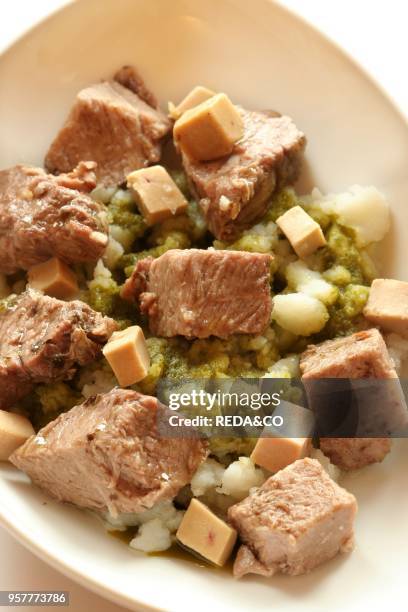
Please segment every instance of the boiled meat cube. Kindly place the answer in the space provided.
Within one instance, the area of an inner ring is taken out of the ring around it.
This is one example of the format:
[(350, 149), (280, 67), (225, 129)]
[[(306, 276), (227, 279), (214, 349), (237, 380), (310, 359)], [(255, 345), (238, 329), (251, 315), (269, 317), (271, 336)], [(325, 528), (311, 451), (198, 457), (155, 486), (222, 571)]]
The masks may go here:
[(235, 333), (262, 333), (269, 324), (271, 312), (270, 275), (271, 255), (239, 251), (205, 250), (193, 249), (183, 250), (173, 249), (156, 259), (148, 258), (138, 262), (131, 277), (127, 281), (123, 290), (123, 297), (140, 301), (141, 312), (148, 314), (151, 332), (156, 335), (167, 337), (182, 335), (188, 337), (206, 338), (212, 335), (224, 338)]
[[(377, 329), (371, 329), (308, 347), (301, 357), (300, 365), (303, 381), (309, 394), (312, 407), (319, 383), (312, 382), (321, 379), (377, 379), (376, 387), (378, 392), (372, 403), (373, 420), (378, 419), (376, 409), (389, 414), (390, 419), (395, 415), (403, 421), (406, 409), (395, 369), (382, 336)], [(320, 447), (333, 463), (346, 470), (357, 469), (375, 462), (381, 462), (391, 449), (391, 439), (379, 437), (349, 438), (341, 438), (321, 437)]]
[(238, 577), (248, 573), (255, 573), (263, 575), (272, 575), (278, 572), (294, 575), (304, 574), (341, 552), (352, 550), (353, 544), (353, 526), (357, 505), (354, 496), (336, 484), (324, 470), (319, 462), (313, 459), (306, 458), (297, 461), (271, 477), (258, 489), (242, 501), (230, 508), (228, 514), (232, 526), (236, 528), (244, 545), (239, 552), (234, 565), (234, 574)]
[(158, 432), (158, 419), (166, 416), (168, 409), (155, 398), (132, 391), (115, 388), (108, 393), (92, 397), (83, 403), (64, 413), (33, 436), (11, 456), (10, 460), (19, 468), (28, 474), (35, 483), (59, 501), (70, 502), (81, 507), (110, 512), (114, 516), (123, 512), (140, 512), (163, 500), (174, 498), (180, 489), (190, 482), (192, 476), (206, 456), (206, 443), (194, 437), (163, 438)]
[(79, 163), (73, 172), (56, 177), (46, 174), (41, 168), (19, 165), (0, 172), (0, 273), (11, 274), (20, 269), (28, 269), (55, 256), (68, 263), (87, 262), (96, 262), (103, 254), (108, 243), (107, 228), (102, 206), (93, 200), (86, 192), (95, 187), (95, 163)]
[(129, 68), (124, 68), (116, 75), (117, 79), (96, 84), (81, 90), (78, 94), (66, 122), (51, 145), (45, 159), (45, 166), (53, 173), (67, 172), (83, 159), (92, 160), (98, 163), (97, 177), (99, 182), (105, 185), (115, 185), (123, 183), (130, 172), (156, 162), (160, 159), (162, 139), (170, 129), (170, 121), (161, 111), (150, 105), (155, 102), (142, 82), (136, 73), (131, 73)]
[(206, 217), (210, 231), (220, 240), (233, 240), (245, 229), (251, 226), (265, 214), (271, 195), (277, 190), (296, 181), (299, 174), (302, 156), (306, 141), (304, 134), (300, 132), (289, 117), (270, 112), (248, 111), (238, 107), (244, 126), (244, 136), (234, 147), (230, 155), (208, 162), (197, 161), (186, 153), (182, 155), (183, 165), (192, 188)]
[(101, 355), (102, 348), (117, 326), (113, 320), (100, 314), (81, 301), (61, 301), (32, 290), (28, 290), (7, 305), (0, 314), (0, 407), (11, 407), (19, 399), (30, 392), (34, 383), (48, 383), (72, 378), (79, 366), (88, 364)]

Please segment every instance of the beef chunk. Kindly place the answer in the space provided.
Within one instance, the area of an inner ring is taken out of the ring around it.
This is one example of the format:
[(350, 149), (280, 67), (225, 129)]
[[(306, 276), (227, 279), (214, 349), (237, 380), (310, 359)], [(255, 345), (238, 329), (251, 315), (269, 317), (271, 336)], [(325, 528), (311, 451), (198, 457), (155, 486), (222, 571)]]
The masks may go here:
[(397, 374), (390, 358), (384, 341), (379, 331), (374, 328), (353, 334), (349, 336), (326, 341), (320, 344), (309, 346), (302, 355), (300, 365), (304, 380), (308, 379), (329, 378), (349, 378), (353, 379), (364, 378), (397, 378)]
[[(89, 159), (98, 163), (97, 177), (100, 183), (107, 185), (114, 185), (123, 183), (130, 172), (156, 162), (160, 159), (161, 149), (160, 142), (170, 129), (170, 122), (164, 114), (151, 106), (135, 93), (115, 80), (93, 85), (80, 91), (64, 125), (51, 145), (45, 159), (45, 164), (48, 170), (56, 173), (70, 171), (80, 160)], [(131, 87), (138, 87), (145, 99), (147, 90), (138, 85), (127, 74), (121, 73), (115, 77)]]
[[(309, 381), (321, 378), (379, 379), (385, 380), (398, 378), (384, 341), (380, 333), (376, 328), (365, 331), (361, 331), (347, 337), (339, 338), (308, 347), (301, 357), (300, 366), (303, 380), (313, 406), (313, 383), (308, 385)], [(321, 451), (326, 454), (334, 464), (345, 470), (357, 469), (375, 462), (381, 462), (391, 449), (391, 440), (383, 438), (331, 438), (327, 437), (320, 440)], [(396, 401), (395, 396), (383, 398), (386, 405)], [(386, 397), (391, 388), (385, 387)], [(398, 385), (398, 380), (393, 384)], [(383, 408), (382, 401), (378, 398), (380, 402)]]
[(374, 463), (383, 461), (384, 457), (391, 451), (391, 441), (387, 438), (365, 438), (320, 438), (320, 447), (322, 451), (330, 460), (334, 464), (346, 471), (355, 470)]
[(206, 456), (206, 444), (195, 437), (166, 439), (160, 437), (157, 430), (157, 418), (168, 410), (154, 398), (129, 390), (116, 389), (108, 393), (90, 398), (82, 404), (61, 415), (29, 440), (12, 455), (11, 461), (30, 476), (35, 483), (60, 501), (70, 502), (82, 507), (109, 512), (113, 515), (123, 512), (139, 512), (151, 507), (157, 502), (174, 497), (182, 487), (189, 483), (192, 476)]
[(94, 163), (79, 163), (73, 172), (56, 177), (47, 174), (40, 168), (19, 165), (0, 172), (0, 273), (11, 274), (20, 269), (28, 269), (32, 266), (55, 256), (69, 263), (96, 261), (103, 254), (108, 241), (106, 224), (103, 215), (103, 208), (85, 193), (95, 186)]
[(147, 104), (153, 108), (158, 109), (158, 101), (152, 92), (147, 88), (143, 79), (134, 66), (125, 65), (116, 72), (113, 78), (117, 82), (134, 93)]
[(275, 572), (275, 567), (269, 568), (262, 564), (247, 545), (241, 545), (237, 552), (233, 567), (233, 573), (235, 578), (240, 578), (247, 574), (255, 574), (268, 577), (272, 576)]
[(296, 127), (290, 118), (266, 112), (251, 112), (239, 108), (244, 124), (244, 137), (235, 145), (231, 155), (211, 162), (199, 162), (183, 154), (183, 165), (194, 193), (199, 200), (207, 220), (211, 232), (218, 238), (224, 240), (232, 240), (262, 217), (267, 210), (268, 200), (275, 190), (295, 182), (299, 173), (301, 156), (305, 146), (305, 137)]
[(196, 249), (182, 250), (173, 249), (156, 259), (147, 258), (138, 262), (130, 279), (126, 282), (122, 295), (128, 299), (139, 299), (141, 311), (148, 314), (151, 332), (156, 335), (167, 337), (182, 335), (189, 337), (205, 338), (212, 335), (224, 338), (235, 333), (260, 333), (264, 331), (270, 320), (272, 304), (269, 285), (271, 256), (262, 254), (239, 251), (203, 250)]
[(88, 162), (81, 161), (71, 172), (66, 173), (62, 173), (57, 176), (50, 176), (58, 185), (83, 192), (91, 192), (96, 186), (96, 173), (97, 163), (88, 161)]
[(41, 294), (33, 290), (29, 290), (20, 296), (9, 302), (8, 307), (0, 313), (0, 407), (10, 407), (19, 399), (31, 391), (33, 383), (45, 383), (72, 378), (78, 366), (87, 364), (100, 355), (102, 347), (116, 328), (116, 322), (94, 311), (81, 301), (64, 302)]
[(358, 507), (354, 496), (336, 484), (324, 470), (319, 462), (312, 459), (306, 458), (297, 461), (271, 477), (251, 495), (229, 509), (228, 514), (231, 523), (238, 531), (245, 548), (240, 550), (234, 566), (234, 574), (238, 577), (248, 573), (255, 573), (269, 575), (279, 572), (295, 575), (303, 574), (335, 556), (340, 552), (349, 551), (353, 544), (353, 522)]

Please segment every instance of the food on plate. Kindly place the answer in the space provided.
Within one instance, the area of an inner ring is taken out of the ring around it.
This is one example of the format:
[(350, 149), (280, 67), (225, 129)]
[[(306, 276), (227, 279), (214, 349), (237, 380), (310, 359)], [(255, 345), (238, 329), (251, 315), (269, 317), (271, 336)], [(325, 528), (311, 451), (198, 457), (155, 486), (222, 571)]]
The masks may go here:
[(234, 146), (243, 136), (243, 122), (240, 114), (226, 94), (221, 93), (212, 96), (197, 106), (185, 111), (175, 123), (173, 133), (176, 146), (182, 150), (185, 155), (200, 161), (210, 161), (230, 154)]
[(196, 86), (186, 95), (180, 103), (176, 106), (171, 102), (169, 102), (169, 115), (172, 119), (177, 120), (184, 112), (193, 108), (215, 95), (215, 92), (205, 87), (201, 86)]
[[(326, 437), (307, 430), (302, 437), (231, 433), (209, 437), (187, 426), (186, 415), (180, 415), (160, 392), (161, 379), (195, 388), (201, 379), (212, 385), (242, 383), (278, 384), (293, 416), (300, 396), (296, 380), (301, 377), (311, 406), (317, 415), (321, 407), (313, 383), (328, 378), (381, 382), (364, 423), (369, 427), (383, 410), (381, 424), (402, 423), (408, 416), (398, 377), (408, 353), (405, 318), (406, 282), (380, 279), (370, 254), (372, 245), (382, 240), (391, 225), (387, 199), (373, 186), (353, 186), (343, 193), (325, 195), (316, 189), (306, 195), (297, 195), (294, 184), (301, 172), (306, 138), (291, 118), (273, 111), (247, 110), (231, 102), (227, 96), (197, 85), (166, 117), (138, 72), (127, 64), (110, 79), (80, 90), (67, 121), (48, 149), (44, 169), (20, 165), (0, 172), (0, 461), (9, 459), (51, 497), (94, 511), (109, 531), (122, 530), (133, 551), (160, 552), (179, 546), (218, 567), (233, 557), (236, 578), (249, 573), (271, 576), (276, 573), (302, 574), (352, 547), (356, 499), (337, 484), (344, 472), (385, 460), (391, 449), (389, 437)], [(160, 424), (171, 416), (176, 420), (177, 435), (171, 436)], [(325, 414), (336, 408), (326, 401)], [(216, 415), (222, 416), (222, 406), (216, 404)]]
[[(329, 274), (328, 280), (322, 276), (320, 272), (310, 269), (304, 261), (298, 260), (288, 264), (285, 271), (285, 276), (289, 287), (293, 290), (308, 295), (317, 299), (327, 306), (335, 304), (339, 297), (339, 292), (336, 285), (332, 283), (338, 281), (335, 274), (340, 272), (334, 268), (325, 274), (326, 278)], [(348, 277), (345, 284), (351, 280)]]
[(179, 335), (202, 338), (213, 335), (223, 338), (235, 333), (262, 333), (268, 325), (272, 306), (269, 286), (270, 276), (271, 255), (230, 251), (189, 249), (185, 250), (173, 249), (155, 259), (145, 259), (138, 262), (130, 279), (127, 281), (122, 295), (140, 301), (140, 310), (148, 314), (150, 330), (156, 335), (167, 337)]
[(120, 84), (137, 95), (141, 99), (151, 107), (157, 109), (158, 107), (158, 102), (156, 97), (150, 89), (146, 85), (143, 79), (134, 66), (128, 65), (124, 65), (115, 73), (113, 79)]
[(282, 437), (275, 437), (266, 435), (259, 438), (250, 456), (251, 460), (257, 465), (273, 473), (277, 472), (298, 460), (303, 458), (309, 455), (312, 447), (310, 438)]
[[(93, 171), (95, 164), (90, 171), (86, 163), (80, 164), (71, 174), (55, 177), (38, 168), (20, 165), (0, 172), (0, 272), (11, 274), (21, 269), (27, 269), (56, 255), (67, 263), (88, 262), (95, 262), (102, 256), (108, 242), (106, 222), (103, 217), (101, 205), (93, 200), (87, 192), (95, 186)], [(80, 173), (85, 170), (85, 183), (80, 178)], [(93, 180), (89, 183), (89, 173), (93, 174)]]
[(137, 170), (129, 174), (127, 178), (127, 184), (135, 198), (139, 209), (144, 218), (149, 225), (153, 225), (175, 215), (186, 212), (188, 202), (169, 174), (164, 167), (158, 165)]
[(179, 542), (201, 556), (213, 563), (220, 566), (224, 565), (230, 556), (234, 547), (237, 537), (236, 531), (224, 521), (217, 516), (204, 504), (196, 499), (192, 499), (184, 515), (176, 535)]
[(102, 346), (117, 327), (115, 321), (103, 316), (79, 300), (65, 302), (44, 295), (39, 292), (29, 289), (21, 295), (9, 300), (0, 314), (0, 404), (1, 408), (13, 406), (18, 399), (30, 393), (35, 383), (48, 383), (61, 380), (68, 380), (73, 377), (78, 367), (94, 361), (101, 353)]
[(0, 461), (4, 461), (9, 459), (10, 455), (35, 433), (34, 429), (28, 418), (22, 415), (0, 410)]
[[(307, 382), (314, 379), (328, 378), (371, 379), (397, 379), (398, 376), (390, 357), (385, 343), (378, 329), (373, 328), (366, 331), (361, 331), (346, 337), (327, 341), (319, 345), (310, 346), (303, 354), (300, 361), (300, 367), (307, 389)], [(371, 463), (382, 461), (391, 449), (391, 440), (387, 438), (335, 438), (325, 437), (320, 440), (320, 448), (330, 459), (333, 463), (345, 470), (351, 470), (360, 468)], [(393, 397), (377, 397), (378, 401), (385, 401), (390, 404), (394, 401)]]
[(282, 329), (299, 336), (308, 336), (318, 333), (324, 328), (330, 317), (329, 313), (324, 302), (320, 299), (302, 291), (294, 293), (289, 293), (275, 296), (273, 303), (273, 310), (272, 317)]
[(302, 259), (312, 254), (319, 248), (326, 244), (326, 240), (319, 224), (299, 206), (295, 206), (287, 211), (275, 221), (289, 241), (297, 255)]
[(273, 193), (286, 185), (293, 184), (299, 175), (302, 155), (306, 143), (305, 136), (297, 128), (290, 118), (269, 112), (248, 111), (239, 108), (244, 127), (243, 137), (235, 145), (230, 155), (208, 163), (197, 160), (181, 149), (183, 165), (193, 193), (198, 200), (211, 232), (221, 240), (231, 240), (239, 236), (242, 231), (260, 220), (267, 210), (270, 199)]
[(340, 225), (352, 229), (357, 247), (364, 247), (374, 242), (381, 240), (390, 228), (390, 223), (389, 206), (383, 194), (373, 186), (366, 187), (362, 187), (358, 185), (353, 185), (345, 192), (337, 195), (329, 194), (323, 196), (315, 189), (313, 195), (318, 198), (323, 211), (328, 214), (335, 214)]
[(103, 353), (115, 374), (119, 384), (123, 387), (129, 386), (143, 380), (147, 376), (150, 364), (150, 359), (143, 331), (140, 326), (132, 326), (120, 331), (114, 332), (103, 349)]
[(60, 416), (32, 437), (12, 455), (11, 461), (56, 499), (70, 502), (85, 508), (108, 511), (115, 517), (118, 513), (139, 512), (151, 507), (157, 502), (173, 498), (189, 481), (207, 454), (205, 442), (192, 438), (163, 439), (157, 431), (157, 418), (160, 411), (167, 410), (156, 398), (143, 395), (131, 390), (114, 389), (110, 393), (95, 396)]
[[(164, 113), (147, 103), (145, 92), (142, 98), (136, 93), (116, 80), (111, 80), (95, 84), (80, 91), (65, 123), (48, 150), (45, 160), (45, 167), (52, 173), (70, 172), (81, 160), (91, 160), (97, 162), (97, 174), (99, 183), (109, 186), (124, 183), (127, 175), (134, 170), (159, 161), (161, 149), (161, 141), (170, 129), (170, 122)], [(120, 79), (125, 82), (121, 74)]]
[(333, 464), (345, 471), (356, 470), (374, 463), (382, 462), (391, 449), (391, 442), (389, 438), (370, 438), (366, 437), (360, 438), (337, 438), (325, 437), (320, 439), (320, 448), (326, 457), (327, 456)]
[(386, 345), (379, 331), (374, 327), (345, 337), (326, 341), (320, 344), (309, 346), (306, 351), (302, 354), (300, 363), (303, 379), (328, 378), (378, 378), (385, 379), (398, 377), (393, 364), (390, 359)]
[(64, 262), (59, 259), (54, 257), (44, 262), (31, 267), (28, 271), (27, 277), (29, 286), (50, 296), (63, 299), (73, 297), (79, 290), (77, 279), (75, 274)]
[(394, 332), (404, 337), (408, 337), (408, 284), (407, 282), (390, 279), (375, 279), (371, 286), (368, 300), (364, 310), (364, 314), (367, 319), (385, 331)]
[(278, 572), (294, 575), (304, 574), (341, 552), (349, 551), (353, 546), (353, 523), (357, 508), (356, 498), (337, 484), (329, 477), (318, 461), (306, 458), (297, 461), (269, 478), (264, 484), (251, 495), (229, 509), (228, 514), (231, 523), (237, 530), (243, 545), (234, 564), (234, 573), (238, 578), (249, 573), (257, 573), (270, 576)]

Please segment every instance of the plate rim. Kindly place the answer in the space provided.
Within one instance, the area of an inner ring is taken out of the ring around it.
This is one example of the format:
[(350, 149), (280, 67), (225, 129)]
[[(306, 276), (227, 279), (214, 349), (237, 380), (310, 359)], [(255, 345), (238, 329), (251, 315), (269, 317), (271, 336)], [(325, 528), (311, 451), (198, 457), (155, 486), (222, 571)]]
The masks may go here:
[[(64, 561), (63, 557), (50, 553), (46, 545), (42, 545), (41, 541), (31, 539), (21, 526), (13, 521), (12, 515), (0, 498), (0, 525), (23, 546), (33, 554), (55, 569), (85, 588), (117, 605), (143, 612), (166, 612), (166, 609), (157, 607), (115, 589), (89, 575), (76, 570), (72, 564)], [(387, 90), (351, 53), (305, 17), (297, 13), (293, 8), (285, 6), (280, 0), (256, 0), (260, 2), (270, 4), (307, 30), (318, 40), (325, 45), (329, 46), (345, 62), (376, 90), (408, 130), (408, 114)], [(86, 0), (65, 0), (62, 5), (53, 9), (49, 14), (31, 26), (14, 39), (0, 51), (0, 62), (17, 47), (27, 41), (45, 26), (54, 20), (59, 19), (64, 12), (69, 10), (74, 11)], [(228, 0), (233, 3), (239, 0)]]
[[(141, 612), (167, 612), (165, 609), (153, 606), (142, 601), (127, 596), (122, 593), (111, 588), (102, 582), (99, 582), (95, 579), (78, 571), (67, 562), (49, 552), (46, 546), (41, 544), (41, 542), (30, 539), (20, 525), (15, 523), (8, 513), (7, 509), (0, 500), (0, 526), (2, 527), (22, 545), (34, 555), (61, 573), (97, 595), (105, 598), (115, 604), (119, 604), (129, 609), (133, 609), (136, 603), (139, 607), (136, 609)], [(6, 466), (8, 462), (4, 462)], [(139, 608), (143, 605), (143, 609)]]

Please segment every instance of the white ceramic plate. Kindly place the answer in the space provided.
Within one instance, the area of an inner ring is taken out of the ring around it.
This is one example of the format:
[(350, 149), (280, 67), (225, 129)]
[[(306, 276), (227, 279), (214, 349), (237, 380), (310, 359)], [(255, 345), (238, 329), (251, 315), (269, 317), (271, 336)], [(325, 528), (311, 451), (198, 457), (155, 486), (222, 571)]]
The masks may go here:
[[(87, 0), (70, 5), (33, 30), (0, 57), (0, 168), (20, 162), (41, 164), (48, 144), (62, 122), (78, 89), (110, 73), (124, 63), (135, 63), (164, 104), (167, 99), (177, 100), (197, 83), (228, 92), (233, 99), (250, 108), (274, 108), (291, 115), (308, 136), (308, 170), (303, 178), (303, 187), (315, 184), (325, 190), (341, 190), (354, 183), (374, 184), (386, 193), (393, 208), (394, 227), (382, 251), (383, 269), (398, 278), (407, 279), (406, 246), (408, 239), (408, 134), (407, 125), (383, 93), (344, 54), (307, 25), (268, 0), (140, 0)], [(53, 503), (28, 483), (24, 476), (5, 464), (0, 467), (0, 518), (15, 536), (35, 553), (81, 583), (116, 602), (138, 610), (150, 607), (181, 612), (193, 609), (249, 611), (275, 608), (281, 611), (353, 610), (376, 606), (389, 607), (392, 593), (394, 611), (404, 609), (396, 603), (406, 589), (406, 552), (408, 545), (406, 468), (408, 456), (408, 444), (401, 440), (384, 463), (349, 476), (344, 485), (357, 495), (360, 507), (357, 523), (357, 547), (351, 556), (342, 556), (306, 576), (295, 578), (280, 576), (268, 580), (251, 578), (236, 583), (227, 572), (201, 569), (190, 563), (165, 558), (141, 556), (109, 536), (90, 516), (75, 509)]]

